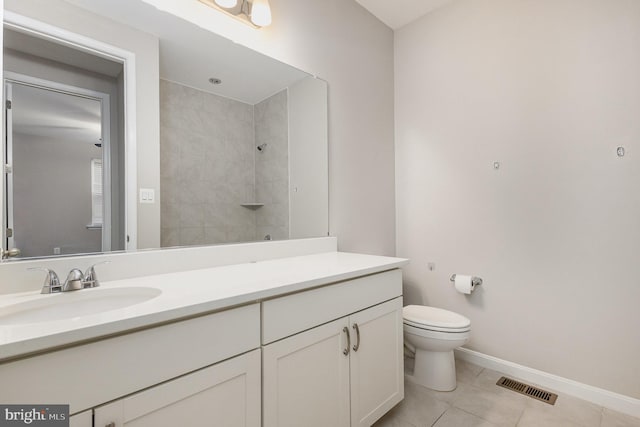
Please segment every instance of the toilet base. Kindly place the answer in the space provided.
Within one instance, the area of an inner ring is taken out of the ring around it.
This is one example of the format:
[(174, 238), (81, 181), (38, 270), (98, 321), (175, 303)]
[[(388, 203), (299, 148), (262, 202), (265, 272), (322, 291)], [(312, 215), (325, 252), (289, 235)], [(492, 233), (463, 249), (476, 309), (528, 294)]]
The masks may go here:
[(456, 387), (456, 381), (455, 360), (453, 351), (439, 351), (435, 352), (416, 349), (414, 371), (413, 375), (407, 377), (408, 380), (414, 383), (436, 391), (453, 391)]

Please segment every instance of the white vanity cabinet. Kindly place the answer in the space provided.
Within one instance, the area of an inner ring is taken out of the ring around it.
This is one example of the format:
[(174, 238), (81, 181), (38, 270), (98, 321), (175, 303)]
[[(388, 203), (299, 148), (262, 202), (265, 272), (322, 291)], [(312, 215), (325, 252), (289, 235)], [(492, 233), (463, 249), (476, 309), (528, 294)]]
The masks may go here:
[[(123, 414), (116, 422), (130, 419), (131, 414), (137, 414), (135, 418), (153, 411), (167, 416), (176, 408), (188, 415), (191, 404), (199, 399), (196, 395), (208, 395), (206, 403), (200, 406), (205, 409), (227, 407), (231, 393), (238, 402), (234, 409), (246, 407), (246, 414), (260, 414), (260, 304), (252, 304), (176, 322), (18, 360), (0, 365), (0, 384), (11, 384), (11, 387), (0, 387), (0, 401), (9, 404), (22, 404), (26, 402), (60, 402), (69, 404), (74, 426), (87, 427), (84, 411), (93, 409), (112, 401), (123, 402)], [(246, 424), (228, 424), (259, 427), (259, 420), (247, 416)], [(246, 390), (240, 391), (234, 382), (242, 381)], [(160, 423), (155, 425), (183, 425), (183, 421), (175, 424)], [(108, 425), (114, 419), (98, 426)], [(134, 423), (130, 425), (149, 425)]]
[[(349, 318), (351, 330), (350, 379), (351, 426), (370, 426), (404, 398), (404, 362), (402, 310), (402, 297), (354, 314)], [(353, 347), (358, 343), (356, 327), (358, 328), (360, 338), (359, 347)], [(356, 344), (353, 339), (354, 331), (356, 332)]]
[(92, 412), (93, 411), (90, 410), (71, 416), (69, 420), (69, 427), (93, 427), (93, 421)]
[(260, 349), (253, 351), (165, 383), (94, 409), (94, 427), (149, 427), (166, 426), (199, 427), (206, 425), (216, 425), (228, 427), (261, 427), (261, 360)]
[[(69, 331), (62, 342), (53, 334), (40, 338), (50, 344), (12, 358), (5, 357), (0, 364), (0, 385), (0, 401), (6, 404), (43, 403), (69, 403), (71, 427), (147, 427), (166, 426), (197, 427), (209, 425), (225, 427), (345, 427), (370, 426), (404, 397), (402, 308), (402, 275), (399, 268), (406, 260), (337, 253), (328, 253), (243, 267), (161, 276), (152, 279), (162, 289), (163, 280), (171, 281), (164, 289), (168, 299), (160, 304), (164, 310), (102, 324), (86, 325), (93, 317), (68, 320)], [(187, 293), (175, 293), (174, 281), (200, 285), (200, 278), (214, 284), (210, 289), (201, 286), (193, 298)], [(198, 303), (202, 309), (194, 312), (191, 305), (166, 310), (174, 296)], [(84, 334), (86, 326), (92, 328), (92, 335)], [(144, 317), (152, 316), (153, 324)]]
[[(263, 427), (319, 427), (332, 426), (341, 427), (370, 426), (404, 397), (401, 277), (397, 269), (298, 294), (291, 295), (263, 303)], [(337, 313), (344, 315), (336, 320), (327, 321)], [(291, 321), (284, 322), (287, 315)]]
[(263, 393), (264, 427), (321, 427), (325, 426), (346, 427), (350, 426), (349, 356), (343, 354), (347, 345), (344, 329), (348, 329), (348, 318), (343, 318), (263, 347)]

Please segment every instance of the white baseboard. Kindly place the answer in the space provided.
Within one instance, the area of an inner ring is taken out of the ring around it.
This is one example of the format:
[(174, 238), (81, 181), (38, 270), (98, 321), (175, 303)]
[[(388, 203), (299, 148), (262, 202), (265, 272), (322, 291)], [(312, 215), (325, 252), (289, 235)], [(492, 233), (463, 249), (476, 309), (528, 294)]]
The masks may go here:
[(625, 414), (640, 418), (640, 400), (558, 376), (501, 359), (471, 350), (463, 348), (455, 349), (456, 358), (462, 360), (515, 377), (527, 382), (531, 382), (554, 391), (567, 394)]

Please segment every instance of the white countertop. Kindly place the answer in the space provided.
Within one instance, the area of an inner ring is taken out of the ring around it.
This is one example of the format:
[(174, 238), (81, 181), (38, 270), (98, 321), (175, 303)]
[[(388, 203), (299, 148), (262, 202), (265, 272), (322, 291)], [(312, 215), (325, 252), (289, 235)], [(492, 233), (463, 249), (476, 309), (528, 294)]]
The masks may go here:
[[(160, 323), (255, 302), (336, 282), (400, 267), (409, 263), (406, 259), (336, 252), (318, 254), (164, 274), (101, 283), (99, 288), (57, 294), (41, 295), (38, 291), (4, 295), (0, 295), (0, 361), (6, 359), (119, 333)], [(2, 309), (9, 311), (12, 304), (55, 298), (63, 299), (72, 295), (100, 290), (132, 287), (150, 287), (161, 291), (160, 295), (147, 301), (124, 308), (72, 318), (34, 323), (2, 324)]]

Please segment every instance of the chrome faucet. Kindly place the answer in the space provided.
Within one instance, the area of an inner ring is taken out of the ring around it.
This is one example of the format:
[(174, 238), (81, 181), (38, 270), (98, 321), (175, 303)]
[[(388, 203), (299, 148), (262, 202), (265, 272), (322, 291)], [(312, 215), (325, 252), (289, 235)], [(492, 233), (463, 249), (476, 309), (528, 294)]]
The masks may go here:
[(84, 276), (81, 270), (77, 268), (73, 268), (68, 274), (62, 289), (63, 292), (65, 292), (83, 289), (85, 287), (83, 281)]
[(58, 275), (53, 270), (41, 267), (28, 268), (28, 270), (33, 271), (45, 271), (47, 274), (41, 292), (41, 294), (57, 293), (62, 291), (62, 286), (60, 283)]
[(107, 264), (111, 261), (105, 261), (91, 265), (84, 273), (78, 268), (73, 268), (69, 273), (63, 285), (61, 284), (58, 275), (51, 269), (40, 267), (28, 268), (32, 271), (45, 271), (47, 274), (40, 294), (46, 294), (64, 292), (68, 292), (82, 289), (99, 287), (100, 284), (95, 271), (95, 266), (102, 264)]

